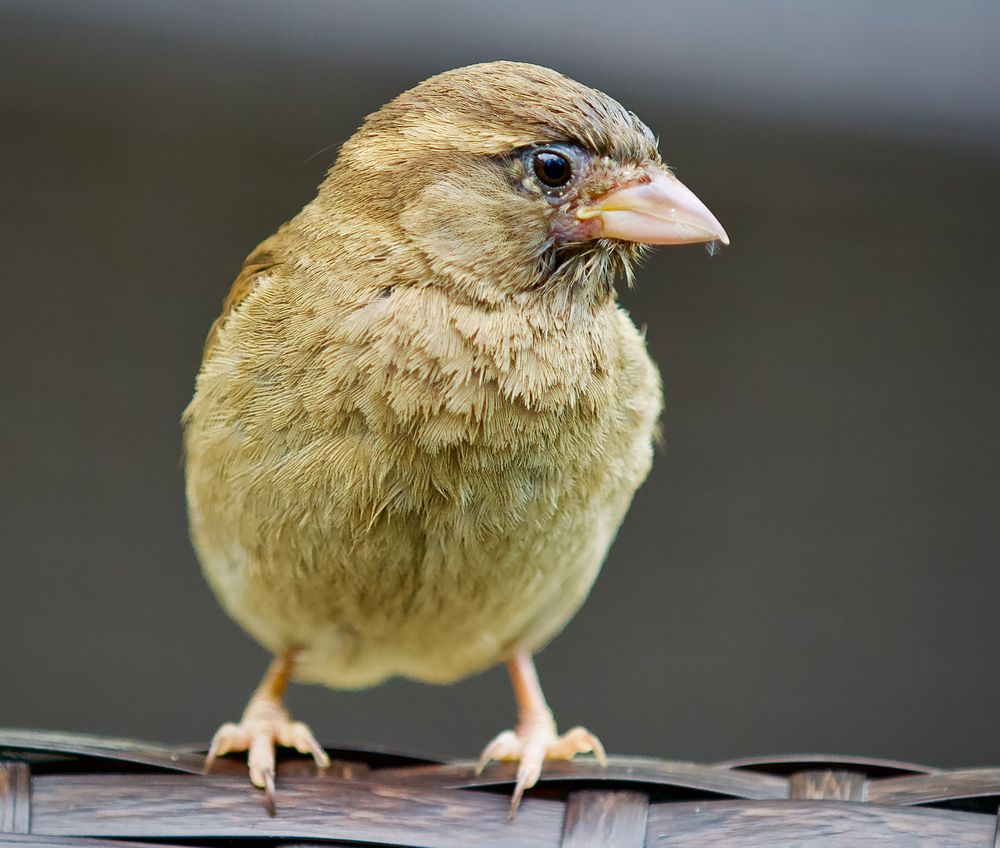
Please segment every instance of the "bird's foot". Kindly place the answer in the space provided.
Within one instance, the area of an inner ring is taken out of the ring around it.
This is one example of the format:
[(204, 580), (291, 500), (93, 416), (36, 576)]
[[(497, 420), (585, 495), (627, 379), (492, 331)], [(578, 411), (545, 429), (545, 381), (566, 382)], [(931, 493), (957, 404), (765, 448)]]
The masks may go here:
[(519, 761), (515, 788), (508, 817), (513, 819), (525, 791), (537, 783), (545, 760), (568, 760), (578, 753), (593, 753), (601, 765), (606, 765), (607, 760), (605, 751), (600, 741), (593, 733), (582, 727), (575, 727), (559, 736), (552, 715), (547, 712), (520, 723), (517, 730), (507, 730), (500, 733), (486, 746), (478, 762), (476, 773), (481, 773), (488, 763), (494, 760), (509, 762)]
[(268, 813), (273, 816), (275, 812), (275, 745), (293, 748), (302, 753), (311, 755), (319, 769), (326, 769), (330, 763), (328, 755), (315, 738), (308, 726), (301, 722), (292, 720), (281, 702), (270, 698), (256, 698), (251, 701), (239, 722), (222, 724), (214, 736), (205, 763), (205, 772), (209, 771), (217, 758), (228, 753), (246, 751), (250, 778), (254, 786), (265, 790), (265, 802)]

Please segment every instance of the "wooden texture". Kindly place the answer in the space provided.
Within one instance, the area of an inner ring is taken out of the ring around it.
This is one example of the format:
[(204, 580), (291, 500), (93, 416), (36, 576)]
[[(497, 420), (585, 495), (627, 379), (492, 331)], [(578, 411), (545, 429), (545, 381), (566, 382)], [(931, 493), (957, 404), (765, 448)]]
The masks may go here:
[(0, 729), (0, 848), (121, 848), (127, 845), (241, 846), (257, 848), (265, 842), (283, 846), (394, 846), (407, 848), (615, 848), (716, 846), (720, 848), (838, 848), (861, 845), (999, 848), (997, 809), (1000, 804), (1000, 769), (985, 768), (945, 771), (897, 761), (817, 755), (794, 755), (706, 764), (613, 756), (606, 768), (587, 758), (546, 764), (539, 786), (528, 795), (512, 823), (506, 819), (516, 766), (499, 763), (476, 777), (470, 762), (441, 763), (396, 752), (330, 747), (333, 767), (319, 775), (309, 759), (283, 751), (278, 768), (277, 817), (267, 817), (260, 792), (250, 786), (242, 757), (227, 757), (211, 775), (202, 774), (202, 746), (161, 746), (137, 741)]
[(627, 791), (577, 790), (567, 798), (561, 848), (641, 848), (645, 846), (649, 797), (643, 793)]
[(115, 760), (194, 774), (201, 773), (204, 757), (200, 754), (129, 739), (107, 739), (78, 734), (28, 731), (13, 729), (0, 729), (0, 751), (5, 750), (24, 752), (35, 752)]
[[(635, 757), (611, 757), (608, 767), (602, 767), (593, 758), (583, 757), (568, 761), (546, 762), (543, 778), (549, 784), (588, 782), (645, 787), (654, 786), (670, 789), (694, 790), (712, 796), (757, 799), (779, 799), (788, 797), (787, 779), (770, 775), (719, 768), (713, 766), (677, 761), (664, 761)], [(480, 776), (474, 775), (474, 761), (467, 761), (438, 766), (407, 767), (379, 770), (379, 779), (442, 788), (513, 787), (516, 768), (514, 764), (492, 764)]]
[(209, 776), (193, 781), (181, 775), (146, 775), (139, 781), (132, 775), (45, 775), (34, 779), (33, 794), (34, 833), (51, 836), (71, 835), (122, 838), (150, 837), (150, 823), (155, 821), (157, 834), (166, 839), (198, 840), (232, 838), (334, 839), (426, 848), (468, 848), (502, 844), (506, 838), (525, 848), (549, 848), (558, 844), (564, 816), (561, 802), (525, 799), (513, 824), (507, 821), (509, 801), (505, 796), (429, 790), (357, 781), (341, 781), (334, 788), (328, 781), (290, 780), (280, 785), (277, 798), (278, 816), (269, 818), (261, 803), (261, 793), (244, 780)]
[(866, 779), (863, 773), (852, 771), (824, 769), (825, 770), (810, 770), (793, 773), (789, 778), (789, 798), (801, 800), (827, 800), (860, 801), (866, 800)]
[(31, 777), (30, 768), (27, 763), (14, 760), (0, 760), (0, 834), (25, 834), (29, 832), (31, 813)]
[[(6, 834), (0, 833), (0, 848), (145, 848), (180, 848), (180, 846), (159, 842), (155, 843), (98, 839), (78, 837), (53, 837), (30, 834)], [(329, 843), (323, 847), (328, 848)]]
[(1000, 797), (1000, 769), (983, 768), (943, 772), (927, 775), (893, 778), (875, 782), (869, 787), (868, 800), (874, 803), (891, 804), (922, 804), (948, 800), (957, 797), (967, 798)]
[(930, 774), (939, 770), (922, 765), (900, 761), (867, 757), (858, 757), (812, 753), (814, 754), (791, 754), (763, 757), (747, 757), (714, 763), (714, 767), (734, 769), (761, 771), (768, 773), (786, 775), (803, 770), (832, 769), (844, 769), (861, 772), (870, 777), (883, 777), (914, 774)]
[(986, 848), (993, 845), (995, 824), (993, 816), (940, 810), (876, 806), (866, 804), (832, 801), (799, 802), (795, 801), (746, 803), (723, 801), (650, 805), (646, 845), (651, 848), (701, 848), (708, 845), (747, 848), (776, 848), (780, 846), (808, 846), (812, 848), (936, 848)]
[[(29, 752), (110, 760), (196, 775), (202, 774), (207, 745), (185, 745), (169, 747), (131, 739), (98, 737), (82, 734), (0, 728), (0, 751)], [(347, 759), (372, 765), (407, 766), (441, 762), (435, 758), (401, 753), (383, 748), (368, 748), (361, 752), (348, 746), (331, 745), (326, 748), (332, 759)], [(246, 771), (236, 758), (219, 760), (217, 773)]]

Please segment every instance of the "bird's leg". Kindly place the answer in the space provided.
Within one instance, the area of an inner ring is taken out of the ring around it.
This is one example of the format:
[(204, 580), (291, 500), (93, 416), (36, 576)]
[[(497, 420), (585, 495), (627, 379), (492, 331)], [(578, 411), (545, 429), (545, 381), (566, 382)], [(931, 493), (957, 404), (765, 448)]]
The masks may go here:
[(539, 778), (544, 759), (569, 759), (578, 753), (592, 752), (602, 765), (606, 764), (606, 754), (599, 739), (583, 727), (575, 727), (559, 737), (553, 716), (542, 691), (531, 655), (526, 652), (518, 652), (507, 664), (518, 709), (518, 723), (516, 729), (502, 732), (487, 745), (480, 758), (477, 768), (479, 774), (491, 760), (519, 761), (514, 792), (510, 810), (510, 817), (514, 816), (525, 790), (535, 785)]
[(311, 754), (320, 770), (329, 767), (329, 757), (305, 724), (291, 719), (282, 701), (295, 663), (296, 651), (289, 650), (273, 660), (259, 686), (250, 699), (239, 722), (223, 724), (214, 736), (205, 763), (205, 771), (209, 770), (218, 757), (230, 752), (247, 751), (250, 779), (254, 785), (265, 790), (268, 813), (274, 815), (275, 775), (275, 745), (291, 747), (302, 753)]

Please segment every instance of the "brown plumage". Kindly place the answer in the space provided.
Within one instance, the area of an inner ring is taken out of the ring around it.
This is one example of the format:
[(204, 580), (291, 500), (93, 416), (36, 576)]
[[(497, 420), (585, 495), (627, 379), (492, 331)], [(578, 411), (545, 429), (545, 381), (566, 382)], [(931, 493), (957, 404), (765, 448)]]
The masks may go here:
[(652, 456), (651, 441), (661, 404), (659, 378), (640, 334), (614, 299), (613, 279), (630, 273), (644, 241), (667, 243), (726, 238), (717, 221), (660, 164), (652, 133), (612, 98), (543, 67), (502, 62), (464, 68), (429, 79), (372, 114), (346, 144), (313, 201), (250, 254), (209, 335), (194, 397), (184, 416), (191, 531), (207, 578), (228, 613), (278, 658), (239, 724), (222, 727), (210, 755), (249, 748), (252, 780), (272, 790), (275, 741), (326, 758), (305, 726), (290, 721), (280, 702), (288, 678), (349, 688), (370, 686), (393, 674), (442, 684), (508, 661), (520, 710), (518, 731), (500, 735), (483, 755), (521, 760), (517, 796), (537, 779), (543, 758), (600, 749), (597, 739), (579, 728), (559, 740), (529, 657), (555, 635), (583, 602)]

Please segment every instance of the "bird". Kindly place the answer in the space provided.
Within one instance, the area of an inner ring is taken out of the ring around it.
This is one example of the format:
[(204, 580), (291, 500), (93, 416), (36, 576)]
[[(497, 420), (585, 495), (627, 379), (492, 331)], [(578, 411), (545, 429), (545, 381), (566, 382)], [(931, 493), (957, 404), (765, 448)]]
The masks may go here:
[(543, 66), (499, 60), (446, 71), (417, 84), (371, 114), (343, 145), (313, 200), (249, 254), (208, 334), (192, 400), (182, 415), (190, 534), (205, 575), (222, 608), (275, 658), (238, 722), (223, 723), (211, 742), (205, 768), (225, 753), (246, 753), (250, 778), (274, 811), (276, 746), (292, 747), (326, 768), (330, 759), (307, 725), (292, 719), (282, 699), (291, 680), (359, 690), (395, 676), (444, 685), (505, 663), (516, 700), (517, 723), (487, 744), (478, 763), (517, 761), (511, 816), (550, 760), (588, 753), (607, 761), (598, 737), (580, 726), (560, 735), (536, 673), (533, 656), (560, 631), (584, 602), (638, 487), (650, 471), (662, 402), (661, 379), (641, 333), (617, 301), (616, 282), (631, 284), (637, 264), (651, 245), (730, 242), (711, 211), (663, 164), (653, 132), (612, 97)]

